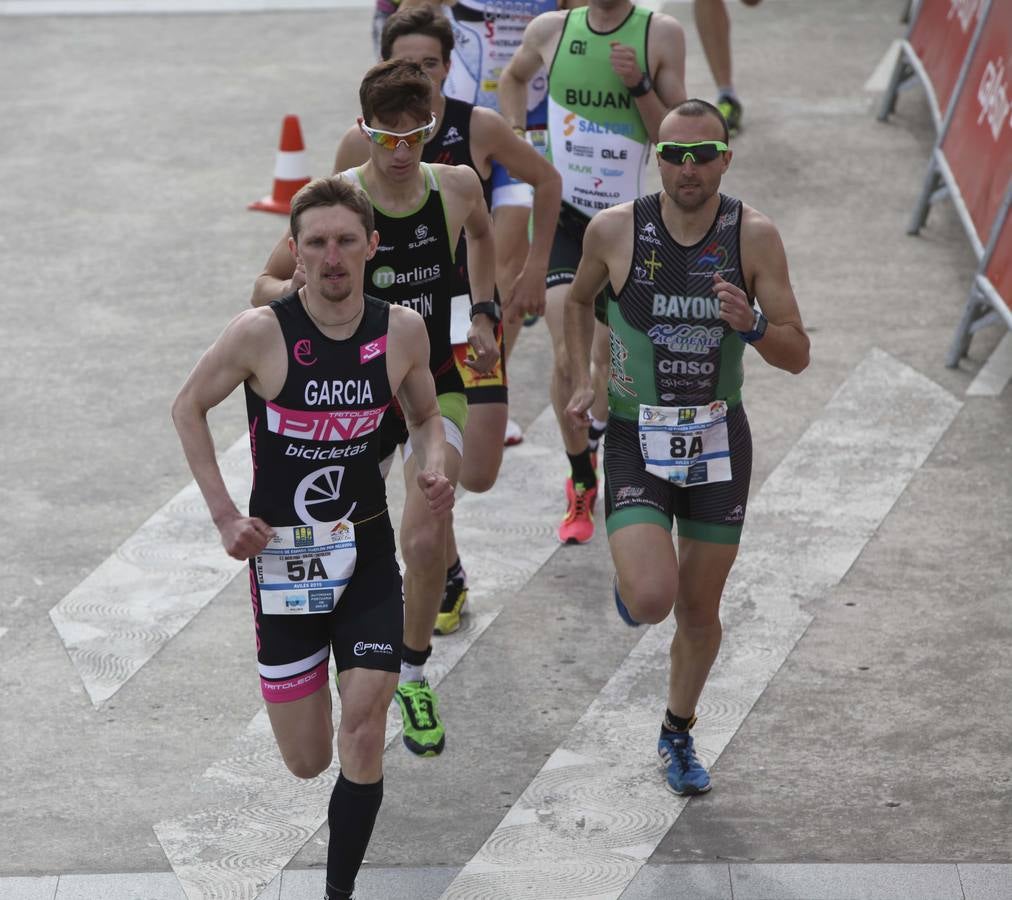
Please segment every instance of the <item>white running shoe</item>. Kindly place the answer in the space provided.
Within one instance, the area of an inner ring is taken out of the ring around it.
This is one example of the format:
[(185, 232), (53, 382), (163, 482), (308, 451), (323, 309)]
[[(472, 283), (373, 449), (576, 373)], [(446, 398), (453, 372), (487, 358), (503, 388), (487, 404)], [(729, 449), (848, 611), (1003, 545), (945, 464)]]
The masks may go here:
[(522, 442), (524, 438), (523, 431), (516, 421), (510, 418), (507, 423), (504, 438), (504, 446), (513, 446)]

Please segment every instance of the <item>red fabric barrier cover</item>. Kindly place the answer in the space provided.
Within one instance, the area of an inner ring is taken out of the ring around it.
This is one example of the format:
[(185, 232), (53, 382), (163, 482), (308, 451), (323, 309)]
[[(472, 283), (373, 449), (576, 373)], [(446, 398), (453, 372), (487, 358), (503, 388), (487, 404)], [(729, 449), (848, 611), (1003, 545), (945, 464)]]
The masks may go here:
[[(962, 64), (974, 33), (984, 0), (923, 0), (911, 30), (908, 41), (922, 63), (931, 82), (937, 101), (939, 118), (944, 117)], [(1008, 0), (997, 0), (992, 6), (1008, 5)]]
[(986, 244), (1012, 173), (1012, 118), (1009, 113), (1012, 89), (1012, 1), (1000, 0), (993, 3), (969, 68), (967, 79), (957, 101), (950, 126), (942, 142), (941, 150), (951, 169), (981, 243)]

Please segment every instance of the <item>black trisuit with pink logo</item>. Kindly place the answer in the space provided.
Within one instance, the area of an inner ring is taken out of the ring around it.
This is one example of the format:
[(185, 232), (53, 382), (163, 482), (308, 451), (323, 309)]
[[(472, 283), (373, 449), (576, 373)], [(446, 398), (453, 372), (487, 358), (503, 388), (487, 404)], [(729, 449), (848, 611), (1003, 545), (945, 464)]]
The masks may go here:
[(249, 515), (259, 517), (276, 530), (301, 525), (321, 525), (346, 518), (355, 524), (358, 557), (353, 575), (332, 613), (264, 615), (253, 560), (249, 566), (262, 692), (268, 702), (299, 700), (326, 684), (329, 653), (333, 646), (338, 671), (356, 667), (399, 672), (403, 625), (402, 585), (379, 463), (379, 423), (392, 398), (387, 369), (386, 348), (390, 306), (367, 296), (362, 319), (353, 337), (345, 340), (328, 339), (311, 321), (296, 292), (271, 303), (284, 337), (289, 370), (279, 395), (267, 401), (245, 385), (254, 476)]

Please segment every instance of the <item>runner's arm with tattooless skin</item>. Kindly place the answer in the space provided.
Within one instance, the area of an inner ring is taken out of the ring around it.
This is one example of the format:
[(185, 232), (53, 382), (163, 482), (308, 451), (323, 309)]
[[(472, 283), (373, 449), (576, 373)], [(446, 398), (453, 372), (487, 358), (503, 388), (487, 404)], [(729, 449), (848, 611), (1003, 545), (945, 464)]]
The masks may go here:
[(551, 248), (561, 203), (562, 180), (556, 169), (526, 141), (516, 135), (502, 116), (492, 110), (476, 107), (472, 113), (472, 144), (477, 144), (484, 159), (494, 160), (504, 166), (510, 175), (532, 186), (534, 190), (532, 213), (532, 234), (524, 267), (502, 302), (503, 317), (510, 311), (518, 316), (544, 314), (546, 280)]
[[(495, 250), (491, 219), (486, 205), (480, 180), (474, 170), (467, 166), (438, 166), (438, 177), (444, 189), (449, 188), (447, 200), (458, 212), (455, 220), (461, 222), (466, 239), (468, 271), (471, 292), (474, 302), (490, 301), (494, 298), (495, 284)], [(486, 315), (478, 314), (472, 319), (468, 334), (468, 342), (473, 350), (475, 359), (465, 359), (465, 365), (485, 375), (492, 370), (499, 358), (494, 324)], [(451, 236), (457, 233), (457, 228), (451, 226)]]
[(259, 387), (258, 372), (269, 361), (271, 345), (279, 341), (281, 331), (272, 312), (246, 311), (234, 319), (197, 363), (180, 390), (172, 406), (172, 417), (188, 463), (221, 536), (222, 542), (229, 555), (237, 559), (248, 559), (261, 551), (275, 532), (260, 518), (242, 516), (229, 494), (216, 459), (214, 444), (207, 422), (207, 412), (220, 403), (247, 379), (252, 379), (251, 387)]
[(527, 85), (542, 67), (547, 67), (550, 62), (545, 51), (549, 44), (558, 39), (565, 21), (566, 12), (547, 12), (536, 17), (530, 22), (525, 30), (522, 43), (500, 75), (498, 89), (499, 107), (504, 118), (511, 128), (525, 128), (527, 116)]
[(565, 300), (564, 319), (567, 364), (574, 386), (574, 393), (567, 406), (571, 426), (582, 428), (587, 427), (587, 414), (595, 399), (590, 370), (590, 354), (594, 330), (594, 314), (595, 298), (615, 274), (623, 278), (616, 260), (623, 247), (623, 235), (629, 230), (628, 223), (631, 204), (623, 204), (600, 212), (590, 222), (584, 235), (582, 255), (576, 274)]
[[(810, 344), (790, 282), (786, 255), (778, 230), (766, 216), (747, 206), (743, 206), (741, 233), (741, 252), (746, 280), (768, 322), (766, 333), (752, 345), (770, 365), (796, 374), (804, 370), (810, 362)], [(744, 292), (716, 275), (714, 279), (714, 290), (721, 304), (721, 318), (738, 331), (747, 332), (752, 329), (754, 313)]]
[(286, 229), (284, 234), (272, 252), (263, 271), (256, 279), (250, 303), (255, 307), (262, 307), (305, 285), (305, 272), (301, 267), (297, 267), (296, 262), (289, 247), (290, 230)]
[[(638, 97), (633, 98), (651, 141), (656, 142), (660, 123), (671, 108), (686, 99), (684, 83), (685, 57), (685, 40), (684, 31), (676, 19), (656, 12), (651, 19), (648, 43), (647, 60), (658, 59), (656, 69), (651, 75), (653, 89)], [(637, 86), (643, 75), (633, 47), (612, 41), (610, 57), (612, 68), (627, 88), (631, 89)]]
[(388, 353), (404, 367), (404, 373), (396, 387), (396, 395), (404, 413), (418, 467), (417, 482), (427, 500), (431, 512), (436, 515), (445, 513), (452, 509), (454, 498), (454, 488), (445, 475), (445, 455), (446, 437), (432, 375), (429, 369), (429, 342), (423, 319), (415, 311), (391, 304), (389, 325), (390, 345)]

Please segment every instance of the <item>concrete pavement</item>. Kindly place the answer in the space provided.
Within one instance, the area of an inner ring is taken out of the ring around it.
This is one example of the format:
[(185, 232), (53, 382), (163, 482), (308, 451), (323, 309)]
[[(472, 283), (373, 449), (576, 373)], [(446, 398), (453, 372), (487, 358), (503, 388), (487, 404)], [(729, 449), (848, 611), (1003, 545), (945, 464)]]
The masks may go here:
[[(0, 600), (0, 898), (170, 898), (184, 895), (153, 825), (227, 807), (233, 796), (211, 776), (236, 754), (260, 709), (244, 584), (233, 580), (106, 701), (93, 705), (48, 614), (185, 486), (190, 479), (167, 417), (171, 397), (202, 349), (240, 308), (284, 222), (244, 208), (269, 189), (281, 116), (300, 115), (313, 175), (329, 170), (338, 137), (356, 113), (358, 78), (368, 65), (368, 9), (188, 16), (0, 18), (0, 256), (4, 269), (2, 493), (15, 549), (3, 560), (8, 590)], [(913, 391), (873, 420), (854, 419), (894, 460), (906, 452), (911, 427), (937, 414), (939, 427), (852, 559), (829, 586), (799, 588), (796, 609), (808, 622), (793, 642), (769, 639), (784, 655), (743, 709), (741, 694), (703, 696), (728, 738), (713, 766), (714, 792), (683, 807), (625, 888), (622, 897), (996, 898), (1010, 895), (1010, 564), (1012, 395), (1005, 384), (981, 396), (968, 390), (1003, 335), (996, 329), (980, 333), (959, 370), (942, 365), (975, 265), (955, 213), (941, 205), (918, 239), (903, 234), (934, 136), (927, 107), (917, 89), (904, 95), (890, 124), (877, 124), (864, 83), (900, 30), (897, 2), (773, 0), (753, 10), (732, 3), (738, 80), (747, 120), (725, 188), (770, 215), (780, 228), (813, 347), (811, 368), (799, 378), (773, 371), (749, 355), (745, 397), (756, 446), (753, 505), (778, 467), (825, 426), (839, 390), (859, 385), (873, 400), (901, 380)], [(603, 536), (584, 549), (552, 544), (553, 514), (536, 511), (519, 531), (539, 564), (517, 588), (510, 558), (476, 590), (475, 617), (498, 610), (439, 686), (449, 743), (439, 760), (413, 759), (395, 740), (386, 755), (386, 797), (359, 887), (363, 897), (438, 897), (458, 880), (510, 813), (522, 813), (545, 763), (575, 740), (590, 754), (585, 721), (643, 638), (620, 624), (610, 605), (611, 568)], [(524, 454), (506, 452), (513, 479), (548, 497), (562, 483), (541, 456), (553, 447), (544, 378), (549, 342), (542, 326), (525, 330), (512, 372), (514, 416), (534, 429)], [(328, 831), (316, 825), (292, 833), (288, 859), (274, 849), (244, 861), (247, 871), (274, 859), (264, 898), (319, 897)], [(744, 536), (743, 549), (769, 546), (770, 578), (834, 565), (819, 532), (783, 522)], [(464, 563), (495, 555), (498, 508), (512, 515), (525, 504), (524, 487), (468, 500)], [(824, 452), (840, 466), (795, 468), (800, 484), (829, 497), (832, 471), (846, 472), (855, 498), (876, 485), (873, 462), (865, 478), (840, 450), (854, 434), (836, 424)], [(689, 31), (689, 94), (713, 94), (685, 3), (670, 5)], [(211, 421), (221, 451), (243, 434), (244, 410), (233, 397)], [(719, 661), (731, 675), (766, 651), (744, 628)], [(514, 881), (504, 897), (580, 897), (579, 888)], [(646, 735), (625, 750), (632, 770), (652, 762), (652, 740)], [(635, 691), (663, 711), (656, 677), (644, 674)], [(880, 384), (855, 379), (870, 354), (881, 363)], [(206, 896), (256, 896), (224, 878)], [(136, 554), (157, 570), (163, 549), (155, 542)], [(608, 796), (633, 819), (647, 806)], [(726, 609), (728, 622), (750, 611), (748, 597)], [(615, 858), (601, 851), (596, 862), (607, 875)], [(842, 514), (827, 506), (826, 528)]]

